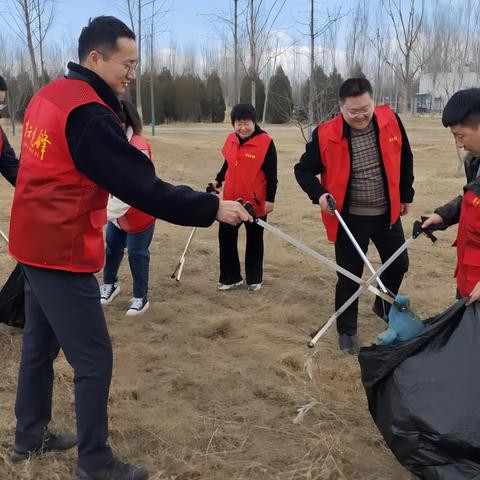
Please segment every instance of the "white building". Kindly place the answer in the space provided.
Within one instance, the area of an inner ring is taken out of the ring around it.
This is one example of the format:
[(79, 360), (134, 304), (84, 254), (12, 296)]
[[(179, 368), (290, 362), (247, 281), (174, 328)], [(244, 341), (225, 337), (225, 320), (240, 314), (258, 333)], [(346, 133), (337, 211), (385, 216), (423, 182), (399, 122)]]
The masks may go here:
[(435, 73), (430, 73), (422, 75), (419, 80), (419, 92), (413, 98), (411, 104), (412, 114), (423, 113), (441, 113), (448, 99), (458, 90), (466, 88), (477, 87), (480, 85), (480, 74), (472, 72), (459, 72)]

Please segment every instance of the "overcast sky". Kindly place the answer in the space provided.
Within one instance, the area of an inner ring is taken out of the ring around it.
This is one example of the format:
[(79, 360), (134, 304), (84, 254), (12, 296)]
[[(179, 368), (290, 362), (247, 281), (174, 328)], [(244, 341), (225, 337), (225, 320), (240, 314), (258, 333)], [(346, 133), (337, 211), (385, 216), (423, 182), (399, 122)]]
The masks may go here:
[[(173, 0), (169, 3), (174, 6), (164, 20), (164, 28), (174, 34), (180, 45), (196, 44), (215, 39), (216, 35), (212, 27), (208, 22), (205, 14), (229, 12), (230, 0)], [(104, 1), (94, 0), (62, 0), (57, 2), (55, 24), (52, 29), (52, 33), (59, 38), (71, 35), (77, 38), (82, 27), (88, 23), (88, 18), (100, 15), (114, 15), (125, 21), (128, 21), (120, 6), (127, 2), (120, 0), (108, 0)], [(302, 19), (307, 17), (309, 0), (287, 0), (283, 11), (278, 23), (279, 27), (285, 27), (294, 34), (296, 29), (302, 29), (301, 25), (295, 23), (294, 19)], [(171, 33), (166, 33), (159, 36), (159, 45), (167, 47), (170, 41)]]

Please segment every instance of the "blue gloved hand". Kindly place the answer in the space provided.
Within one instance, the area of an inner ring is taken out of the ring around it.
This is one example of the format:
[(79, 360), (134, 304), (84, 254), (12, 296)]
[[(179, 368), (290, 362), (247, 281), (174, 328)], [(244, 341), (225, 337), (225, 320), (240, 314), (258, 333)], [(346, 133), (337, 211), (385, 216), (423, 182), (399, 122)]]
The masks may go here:
[(402, 312), (394, 305), (391, 306), (388, 318), (388, 328), (377, 335), (378, 344), (383, 345), (388, 345), (397, 341), (405, 341), (417, 335), (424, 327), (424, 325), (420, 318), (410, 310), (410, 302), (407, 296), (397, 295), (395, 299), (397, 303), (407, 306), (407, 310)]

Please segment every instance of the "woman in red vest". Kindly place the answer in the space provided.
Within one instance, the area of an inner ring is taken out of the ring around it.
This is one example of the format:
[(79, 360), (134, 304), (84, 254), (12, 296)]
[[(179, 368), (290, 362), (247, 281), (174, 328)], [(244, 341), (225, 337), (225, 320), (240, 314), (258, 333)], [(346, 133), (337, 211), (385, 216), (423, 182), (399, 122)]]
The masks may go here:
[[(277, 156), (274, 143), (270, 136), (256, 124), (256, 113), (254, 107), (248, 104), (236, 104), (231, 111), (231, 120), (234, 131), (228, 135), (222, 150), (225, 161), (213, 184), (217, 188), (223, 187), (223, 199), (228, 200), (241, 199), (252, 204), (258, 217), (264, 219), (273, 211), (277, 184)], [(217, 287), (221, 291), (234, 289), (243, 285), (237, 245), (239, 226), (231, 226), (220, 222), (219, 231), (220, 265), (220, 275)], [(263, 228), (254, 223), (246, 223), (245, 275), (249, 291), (257, 291), (261, 288), (263, 279)]]
[[(150, 253), (149, 248), (154, 232), (155, 218), (130, 206), (114, 196), (110, 196), (107, 208), (108, 223), (106, 233), (106, 261), (104, 269), (104, 283), (101, 287), (101, 304), (106, 305), (110, 304), (120, 291), (120, 285), (118, 281), (118, 270), (124, 255), (125, 246), (128, 251), (128, 258), (133, 280), (133, 295), (126, 315), (133, 316), (144, 313), (149, 307), (149, 302), (147, 298)], [(142, 123), (139, 115), (134, 105), (127, 101), (121, 100), (125, 117), (125, 124), (126, 134), (129, 142), (152, 160), (150, 145), (142, 135)]]

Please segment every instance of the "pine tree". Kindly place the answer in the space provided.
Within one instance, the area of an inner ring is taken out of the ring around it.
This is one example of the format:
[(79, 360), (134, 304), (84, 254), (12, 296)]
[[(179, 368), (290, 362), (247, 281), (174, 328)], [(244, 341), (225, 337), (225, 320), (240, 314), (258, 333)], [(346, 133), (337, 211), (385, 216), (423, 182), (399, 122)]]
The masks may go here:
[(335, 67), (328, 77), (328, 83), (327, 98), (326, 102), (328, 114), (331, 118), (339, 113), (338, 93), (341, 86), (344, 80), (340, 74)]
[[(257, 76), (255, 80), (256, 90), (255, 94), (255, 98), (256, 104), (255, 109), (257, 113), (257, 120), (261, 120), (261, 114), (262, 114), (265, 101), (265, 87), (263, 81)], [(243, 78), (241, 85), (240, 98), (241, 103), (251, 104), (251, 83), (250, 78), (247, 76)]]
[[(329, 86), (328, 77), (321, 66), (317, 65), (314, 70), (315, 97), (313, 103), (313, 114), (314, 121), (318, 123), (327, 119), (328, 115), (327, 97)], [(310, 79), (307, 79), (304, 83), (301, 89), (302, 107), (301, 111), (302, 113), (302, 118), (307, 119), (308, 105), (309, 95)]]
[(204, 113), (206, 92), (203, 83), (197, 75), (187, 74), (176, 77), (175, 78), (174, 82), (176, 94), (176, 107), (178, 115), (178, 119), (182, 121), (192, 121), (197, 122), (201, 120)]
[(349, 73), (349, 78), (366, 78), (366, 75), (363, 73), (362, 68), (358, 61), (356, 61), (353, 68), (352, 69)]
[(209, 116), (211, 121), (216, 123), (224, 121), (225, 117), (225, 111), (226, 109), (223, 91), (221, 85), (220, 79), (217, 72), (213, 71), (207, 78), (206, 87), (207, 92)]
[(176, 107), (176, 92), (173, 78), (169, 69), (167, 68), (163, 68), (159, 76), (159, 90), (157, 94), (161, 96), (162, 112), (164, 117), (164, 121), (168, 123), (169, 122), (174, 121), (178, 119), (178, 115)]
[(269, 93), (266, 114), (266, 120), (270, 123), (286, 123), (291, 119), (293, 103), (292, 96), (292, 89), (288, 78), (280, 65), (276, 70), (275, 74), (271, 77), (269, 87)]

